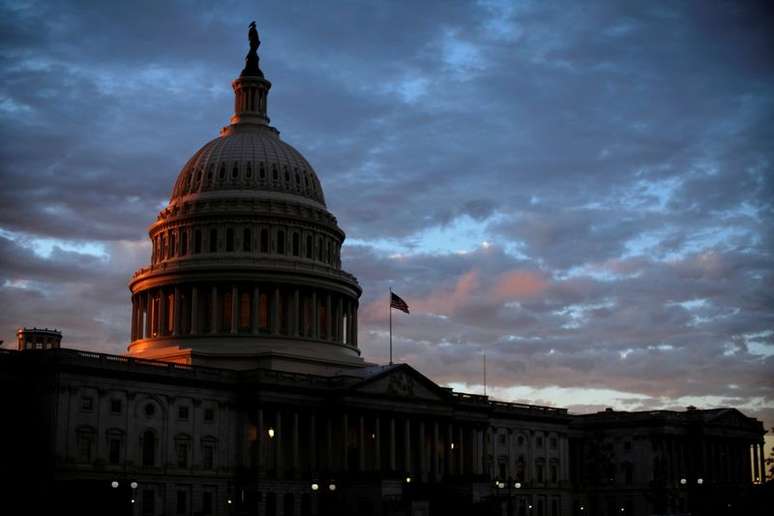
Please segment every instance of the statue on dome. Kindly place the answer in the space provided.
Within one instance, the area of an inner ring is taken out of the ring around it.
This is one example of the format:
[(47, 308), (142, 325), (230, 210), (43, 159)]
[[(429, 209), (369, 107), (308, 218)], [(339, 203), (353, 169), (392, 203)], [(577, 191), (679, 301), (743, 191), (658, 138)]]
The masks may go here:
[(246, 57), (246, 65), (242, 72), (242, 75), (257, 75), (263, 78), (263, 74), (259, 67), (259, 58), (257, 54), (257, 51), (260, 45), (260, 41), (256, 26), (256, 22), (254, 21), (249, 24), (248, 38), (250, 45), (250, 49)]

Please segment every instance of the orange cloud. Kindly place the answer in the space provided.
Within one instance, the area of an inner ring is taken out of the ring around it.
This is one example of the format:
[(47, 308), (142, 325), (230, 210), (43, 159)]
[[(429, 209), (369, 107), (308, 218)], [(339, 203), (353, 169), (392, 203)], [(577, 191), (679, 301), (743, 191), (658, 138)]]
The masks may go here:
[(531, 272), (514, 270), (500, 275), (490, 293), (490, 297), (498, 302), (515, 299), (530, 297), (534, 296), (544, 291), (548, 285), (545, 279), (541, 275)]

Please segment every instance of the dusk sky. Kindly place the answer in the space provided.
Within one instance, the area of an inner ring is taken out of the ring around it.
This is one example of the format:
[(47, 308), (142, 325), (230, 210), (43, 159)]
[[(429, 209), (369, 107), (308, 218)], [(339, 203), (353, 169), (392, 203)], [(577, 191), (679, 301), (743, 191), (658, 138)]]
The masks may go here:
[(323, 184), (327, 203), (347, 235), (342, 265), (361, 282), (360, 343), (367, 361), (387, 362), (387, 293), (390, 286), (410, 304), (412, 315), (394, 313), (394, 355), (439, 383), (477, 394), (482, 391), (482, 351), (487, 353), (489, 394), (498, 399), (568, 407), (574, 411), (732, 406), (774, 425), (774, 18), (756, 2), (610, 2), (308, 2), (2, 2), (0, 9), (0, 339), (13, 348), (18, 326), (56, 327), (64, 332), (63, 346), (113, 353), (125, 352), (129, 339), (131, 273), (151, 260), (147, 229), (166, 202), (178, 173), (190, 156), (227, 124), (234, 105), (230, 84), (245, 64), (248, 22), (256, 20), (261, 40), (261, 67), (272, 84), (268, 113), (284, 139), (309, 159)]

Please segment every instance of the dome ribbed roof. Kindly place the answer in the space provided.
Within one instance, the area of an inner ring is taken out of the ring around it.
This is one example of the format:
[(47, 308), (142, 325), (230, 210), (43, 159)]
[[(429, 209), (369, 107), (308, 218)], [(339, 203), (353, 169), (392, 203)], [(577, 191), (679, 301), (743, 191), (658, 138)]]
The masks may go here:
[(172, 192), (170, 202), (191, 194), (210, 192), (245, 191), (276, 192), (295, 195), (315, 201), (326, 206), (321, 186), (316, 174), (304, 157), (294, 148), (281, 140), (273, 129), (267, 128), (227, 133), (207, 143), (188, 161), (179, 174)]

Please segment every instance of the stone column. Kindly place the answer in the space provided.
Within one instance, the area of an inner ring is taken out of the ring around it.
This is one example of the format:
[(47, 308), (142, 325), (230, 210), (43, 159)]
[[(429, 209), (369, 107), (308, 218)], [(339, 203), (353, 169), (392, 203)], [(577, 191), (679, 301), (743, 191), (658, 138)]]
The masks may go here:
[(260, 305), (260, 292), (258, 287), (254, 287), (253, 292), (252, 316), (251, 327), (251, 333), (256, 336), (259, 332)]
[(239, 309), (239, 295), (238, 288), (235, 286), (232, 287), (231, 296), (232, 300), (231, 307), (231, 327), (230, 334), (238, 334), (238, 327), (239, 319), (238, 321)]
[(293, 412), (293, 423), (292, 448), (293, 462), (294, 478), (298, 478), (300, 474), (300, 467), (299, 461), (300, 457), (299, 452), (299, 417), (298, 412)]
[(292, 328), (289, 333), (294, 336), (299, 336), (300, 332), (300, 319), (301, 321), (300, 312), (300, 296), (299, 291), (296, 287), (294, 290), (293, 300), (292, 321)]
[(337, 298), (337, 309), (335, 325), (336, 325), (336, 342), (343, 342), (343, 309), (343, 300), (340, 294)]
[(343, 460), (342, 470), (345, 472), (349, 472), (348, 453), (348, 414), (344, 412), (342, 419), (342, 430), (343, 448), (342, 452)]
[(277, 409), (276, 414), (275, 443), (275, 466), (277, 478), (282, 478), (284, 469), (283, 452), (282, 447), (284, 436), (282, 429), (282, 418), (281, 411)]
[(454, 441), (454, 436), (453, 427), (452, 423), (449, 423), (447, 429), (446, 464), (445, 463), (446, 474), (449, 475), (453, 474), (454, 470), (453, 465), (458, 452), (457, 448)]
[(199, 331), (199, 321), (198, 317), (199, 313), (198, 306), (198, 286), (193, 286), (191, 290), (191, 310), (190, 319), (191, 323), (190, 327), (191, 329), (190, 335), (198, 335)]
[(396, 449), (395, 418), (391, 416), (390, 418), (389, 433), (390, 445), (389, 454), (389, 463), (390, 471), (396, 471)]
[(458, 474), (463, 476), (465, 465), (465, 457), (464, 453), (465, 449), (464, 444), (464, 432), (463, 427), (461, 424), (458, 429), (458, 448), (459, 448), (457, 456), (458, 456)]
[(265, 473), (264, 456), (264, 445), (266, 436), (265, 433), (264, 424), (263, 409), (259, 408), (257, 412), (257, 441), (256, 445), (257, 451), (257, 466), (260, 478)]
[(174, 294), (173, 317), (173, 336), (180, 336), (181, 317), (180, 288), (176, 285), (174, 288)]
[(316, 414), (311, 413), (309, 417), (309, 470), (313, 473), (319, 470), (317, 462), (316, 418)]
[(145, 291), (145, 308), (146, 312), (145, 329), (145, 338), (148, 338), (152, 336), (152, 300), (151, 296), (150, 291)]
[(217, 286), (213, 286), (211, 292), (211, 334), (217, 334), (220, 324), (219, 325), (218, 308), (218, 290)]
[(317, 293), (316, 289), (313, 289), (311, 298), (312, 308), (311, 312), (312, 314), (311, 329), (312, 327), (312, 338), (319, 339), (320, 332), (319, 331), (319, 310), (317, 297)]
[(484, 452), (483, 431), (479, 428), (476, 429), (477, 443), (477, 447), (478, 451), (477, 454), (476, 459), (478, 474), (480, 475), (484, 473), (483, 466)]
[(354, 311), (352, 318), (352, 343), (353, 347), (358, 347), (358, 335), (357, 308), (357, 304), (355, 303)]
[(764, 443), (759, 443), (758, 447), (759, 449), (759, 458), (760, 456), (759, 462), (761, 466), (761, 484), (765, 483), (766, 477), (766, 470), (764, 452)]
[(404, 446), (404, 458), (405, 462), (404, 463), (405, 470), (408, 474), (412, 471), (411, 456), (411, 443), (410, 424), (410, 420), (407, 416), (404, 423), (404, 435), (405, 439)]
[(274, 310), (272, 316), (271, 333), (274, 335), (278, 335), (280, 332), (280, 293), (279, 288), (275, 287), (273, 296), (274, 298)]
[(423, 481), (427, 481), (428, 474), (427, 461), (427, 453), (428, 451), (425, 445), (425, 424), (424, 420), (420, 420), (418, 430), (418, 450), (420, 454), (420, 476)]
[(326, 298), (326, 340), (332, 340), (332, 302), (331, 295), (327, 293)]
[(381, 444), (380, 423), (380, 419), (377, 415), (374, 422), (375, 448), (375, 471), (381, 472)]
[(437, 483), (440, 479), (439, 460), (439, 449), (440, 445), (439, 434), (439, 424), (436, 419), (433, 423), (433, 440), (431, 454), (431, 459), (432, 463), (431, 465), (433, 478)]
[(364, 417), (362, 414), (359, 418), (359, 468), (360, 472), (365, 471), (365, 432)]
[(332, 426), (332, 416), (328, 415), (326, 423), (327, 423), (327, 458), (326, 456), (327, 467), (330, 472), (334, 471), (333, 462), (333, 445), (332, 441), (333, 437)]
[(159, 288), (159, 311), (158, 322), (157, 335), (160, 336), (166, 335), (167, 323), (167, 297), (164, 288)]
[(134, 295), (131, 299), (132, 305), (131, 327), (130, 332), (130, 341), (136, 340), (137, 318), (137, 304)]

